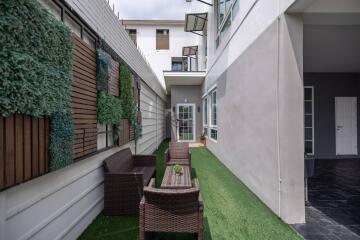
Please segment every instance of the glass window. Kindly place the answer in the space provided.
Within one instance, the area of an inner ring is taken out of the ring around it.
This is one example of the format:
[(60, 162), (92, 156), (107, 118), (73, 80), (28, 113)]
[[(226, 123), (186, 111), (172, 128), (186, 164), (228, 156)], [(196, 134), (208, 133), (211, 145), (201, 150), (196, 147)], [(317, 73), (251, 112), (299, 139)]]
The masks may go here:
[(217, 15), (216, 13), (217, 21), (217, 30), (218, 34), (216, 38), (216, 49), (220, 44), (221, 40), (224, 34), (229, 28), (233, 19), (234, 19), (236, 15), (239, 11), (239, 0), (216, 0), (216, 7)]
[(157, 29), (156, 32), (156, 49), (158, 50), (165, 49), (169, 49), (169, 30), (167, 29)]
[(215, 88), (210, 94), (210, 132), (210, 138), (214, 140), (217, 140), (217, 131), (218, 133), (217, 126), (217, 92)]
[(137, 30), (135, 29), (126, 29), (126, 30), (128, 33), (131, 39), (136, 46), (137, 44)]
[(96, 41), (94, 37), (86, 31), (83, 31), (83, 37), (84, 43), (85, 41), (88, 45), (94, 49), (96, 48)]
[(81, 25), (76, 22), (72, 17), (68, 15), (68, 14), (67, 12), (64, 16), (64, 22), (72, 31), (73, 32), (79, 37), (81, 38)]
[(305, 149), (304, 150), (305, 154), (313, 155), (314, 153), (314, 108), (313, 110), (314, 102), (313, 98), (314, 94), (314, 88), (311, 86), (305, 86), (304, 89), (304, 145)]
[(203, 125), (206, 126), (208, 125), (208, 100), (206, 96), (203, 100)]
[(215, 140), (217, 140), (217, 130), (215, 129), (211, 129), (210, 133), (210, 137)]
[(113, 136), (113, 129), (112, 125), (109, 125), (97, 124), (97, 149), (99, 150), (104, 149), (110, 147), (114, 145)]
[(217, 126), (217, 115), (216, 98), (216, 90), (211, 93), (211, 125), (213, 126)]
[(225, 0), (219, 0), (217, 1), (218, 3), (218, 27), (219, 29), (225, 16)]

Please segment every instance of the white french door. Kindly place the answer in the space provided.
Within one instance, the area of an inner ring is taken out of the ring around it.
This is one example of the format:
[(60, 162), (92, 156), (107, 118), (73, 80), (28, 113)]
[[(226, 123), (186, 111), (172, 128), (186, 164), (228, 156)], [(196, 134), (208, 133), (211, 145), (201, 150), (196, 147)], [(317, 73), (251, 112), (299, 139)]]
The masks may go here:
[(336, 155), (358, 155), (357, 138), (357, 97), (335, 97), (335, 121), (336, 127), (335, 125), (336, 137)]
[(195, 104), (177, 104), (177, 118), (178, 122), (177, 129), (177, 140), (180, 142), (194, 142), (195, 140)]

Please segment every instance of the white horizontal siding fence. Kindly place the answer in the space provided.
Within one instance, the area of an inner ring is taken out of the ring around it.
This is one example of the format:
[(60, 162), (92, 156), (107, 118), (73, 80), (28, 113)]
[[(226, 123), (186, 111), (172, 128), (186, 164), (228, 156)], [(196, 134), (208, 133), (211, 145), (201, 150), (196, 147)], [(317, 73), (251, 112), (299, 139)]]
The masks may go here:
[[(134, 151), (136, 145), (132, 142), (121, 147), (116, 147), (85, 159), (59, 170), (45, 175), (4, 191), (0, 193), (0, 240), (29, 239), (51, 240), (62, 239), (76, 239), (103, 209), (103, 172), (102, 163), (105, 158), (122, 149), (128, 147)], [(138, 143), (138, 153), (152, 153), (164, 138), (165, 125), (163, 119), (165, 92), (158, 79), (129, 37), (105, 0), (64, 0), (100, 37), (106, 41), (111, 48), (142, 78), (141, 98), (141, 107), (143, 119), (143, 136)], [(46, 0), (42, 3), (47, 4)]]
[(164, 117), (160, 114), (163, 114), (164, 110), (164, 104), (160, 105), (162, 106), (158, 108), (157, 101), (162, 101), (156, 94), (155, 92), (142, 82), (141, 90), (140, 95), (140, 107), (142, 114), (142, 127), (143, 125), (142, 137), (138, 140), (137, 147), (137, 153), (146, 154), (152, 153), (156, 150), (158, 146), (165, 137), (165, 136), (161, 131), (165, 131), (165, 126), (162, 122), (162, 129), (160, 132), (157, 127), (161, 126), (157, 124), (158, 120), (159, 119)]
[(166, 127), (165, 122), (165, 105), (164, 101), (161, 100), (161, 98), (157, 98), (157, 141), (159, 145), (165, 138)]
[(130, 147), (134, 150), (134, 144), (129, 144), (124, 146), (111, 149), (88, 158), (66, 167), (60, 170), (50, 173), (0, 193), (0, 240), (27, 239), (55, 240), (58, 239), (76, 239), (86, 228), (91, 222), (103, 209), (103, 170), (102, 163), (105, 158), (125, 147)]

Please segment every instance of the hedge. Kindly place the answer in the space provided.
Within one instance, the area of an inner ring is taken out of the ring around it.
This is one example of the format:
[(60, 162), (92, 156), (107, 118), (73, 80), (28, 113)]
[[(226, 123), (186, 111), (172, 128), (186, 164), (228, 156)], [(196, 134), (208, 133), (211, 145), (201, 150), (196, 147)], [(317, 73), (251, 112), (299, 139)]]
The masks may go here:
[(0, 22), (0, 71), (1, 75), (0, 82), (0, 112), (5, 117), (13, 113), (27, 114), (35, 117), (50, 116), (51, 123), (50, 136), (50, 169), (55, 170), (72, 162), (72, 146), (73, 128), (70, 110), (71, 89), (72, 49), (72, 41), (70, 29), (43, 8), (37, 0), (9, 0), (0, 2), (1, 15)]
[(127, 66), (123, 65), (120, 65), (120, 96), (122, 103), (123, 117), (127, 119), (130, 119), (132, 113), (133, 103), (134, 102), (132, 92), (132, 83), (131, 74)]
[(73, 132), (72, 115), (70, 111), (65, 110), (52, 115), (50, 126), (51, 126), (50, 140), (50, 144), (49, 149), (51, 158), (50, 165), (50, 169), (51, 171), (59, 169), (68, 165), (73, 162), (72, 152), (73, 142)]
[(122, 116), (121, 100), (105, 91), (101, 91), (98, 95), (97, 102), (97, 121), (101, 124), (111, 125), (115, 125), (120, 123)]
[(61, 22), (57, 20), (49, 13), (35, 0), (12, 0), (12, 1), (0, 1), (1, 16), (0, 21), (0, 44), (1, 48), (0, 55), (0, 70), (1, 74), (0, 91), (0, 108), (1, 114), (5, 117), (13, 113), (22, 113), (31, 115), (36, 117), (43, 116), (49, 116), (60, 109), (66, 109), (70, 107), (71, 85), (72, 50), (71, 31)]
[(97, 90), (100, 91), (107, 91), (108, 89), (109, 73), (109, 69), (111, 66), (111, 62), (108, 56), (102, 50), (98, 49), (96, 50), (97, 58), (96, 57), (97, 65), (96, 71), (97, 85)]

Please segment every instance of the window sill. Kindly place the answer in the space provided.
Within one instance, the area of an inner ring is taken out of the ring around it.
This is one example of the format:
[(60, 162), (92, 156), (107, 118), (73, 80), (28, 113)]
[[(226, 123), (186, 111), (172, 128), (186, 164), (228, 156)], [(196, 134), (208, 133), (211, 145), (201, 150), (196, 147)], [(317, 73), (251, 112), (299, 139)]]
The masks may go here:
[(217, 139), (214, 139), (210, 137), (207, 138), (210, 139), (212, 142), (217, 143), (218, 143)]

